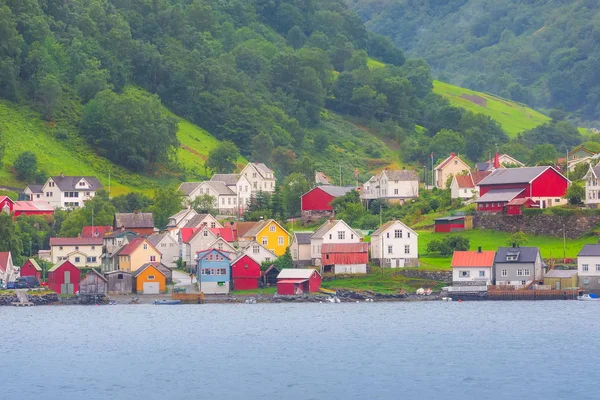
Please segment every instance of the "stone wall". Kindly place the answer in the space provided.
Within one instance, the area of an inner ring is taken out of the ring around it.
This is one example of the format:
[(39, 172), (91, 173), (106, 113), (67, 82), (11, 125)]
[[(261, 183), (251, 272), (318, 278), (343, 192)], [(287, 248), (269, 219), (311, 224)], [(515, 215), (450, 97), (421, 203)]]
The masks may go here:
[(397, 273), (405, 276), (411, 278), (425, 279), (428, 280), (439, 281), (450, 284), (452, 281), (452, 271), (432, 271), (416, 269), (398, 269)]
[(507, 216), (509, 215), (477, 214), (473, 218), (473, 222), (474, 228), (496, 230), (511, 233), (522, 231), (527, 234), (534, 235), (542, 235), (559, 237), (563, 237), (563, 226), (566, 237), (573, 239), (580, 237), (595, 228), (600, 222), (600, 215), (590, 216), (568, 216), (546, 215), (527, 216), (523, 215)]

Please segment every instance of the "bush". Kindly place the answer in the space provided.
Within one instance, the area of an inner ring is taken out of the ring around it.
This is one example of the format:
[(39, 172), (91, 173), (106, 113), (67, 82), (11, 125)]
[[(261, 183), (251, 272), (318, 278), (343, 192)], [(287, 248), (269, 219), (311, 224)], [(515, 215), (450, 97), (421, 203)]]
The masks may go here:
[(544, 210), (542, 209), (531, 208), (527, 208), (523, 210), (523, 215), (528, 216), (535, 216), (540, 215), (542, 214)]
[(18, 177), (23, 180), (30, 180), (34, 178), (37, 171), (37, 159), (36, 154), (30, 151), (26, 151), (18, 155), (15, 161), (13, 166), (16, 172)]

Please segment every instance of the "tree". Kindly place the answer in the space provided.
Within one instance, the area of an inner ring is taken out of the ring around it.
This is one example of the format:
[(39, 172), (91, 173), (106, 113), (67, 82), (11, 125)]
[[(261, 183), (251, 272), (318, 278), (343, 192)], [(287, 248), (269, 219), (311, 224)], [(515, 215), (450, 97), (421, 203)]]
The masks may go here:
[(453, 152), (458, 153), (463, 153), (465, 149), (466, 144), (464, 139), (457, 132), (445, 129), (442, 129), (434, 136), (429, 147), (430, 152), (434, 153), (434, 154), (446, 156)]
[(309, 190), (310, 186), (305, 176), (299, 173), (292, 173), (285, 179), (282, 190), (283, 196), (283, 205), (288, 216), (298, 216), (301, 212), (301, 196)]
[(18, 155), (13, 165), (18, 177), (22, 180), (32, 180), (35, 176), (37, 169), (37, 156), (31, 151), (26, 151)]
[(110, 200), (116, 209), (117, 212), (122, 213), (131, 213), (135, 211), (143, 211), (152, 205), (152, 199), (145, 195), (141, 193), (135, 192), (131, 192), (127, 194), (114, 197)]
[(0, 236), (3, 240), (0, 240), (0, 252), (11, 252), (13, 256), (14, 265), (21, 265), (23, 250), (23, 246), (18, 225), (13, 220), (11, 215), (4, 213), (0, 213)]
[(205, 166), (217, 174), (226, 173), (232, 173), (236, 166), (236, 162), (240, 155), (239, 150), (233, 142), (229, 141), (223, 141), (214, 149), (210, 151)]
[(279, 174), (280, 177), (284, 177), (290, 174), (294, 167), (296, 159), (295, 153), (289, 149), (280, 146), (276, 148), (273, 152), (273, 161), (275, 168)]
[(105, 190), (101, 190), (92, 198), (84, 203), (84, 206), (75, 210), (69, 212), (67, 217), (62, 223), (60, 230), (60, 236), (65, 237), (77, 237), (81, 232), (83, 227), (94, 224), (95, 226), (108, 225), (112, 225), (116, 209), (109, 199), (108, 194)]
[(427, 244), (427, 253), (439, 253), (443, 256), (447, 256), (452, 255), (454, 251), (467, 251), (470, 247), (470, 240), (462, 235), (449, 235), (440, 240), (433, 240)]
[(277, 269), (281, 271), (282, 269), (293, 268), (293, 260), (291, 256), (290, 249), (291, 248), (287, 247), (284, 253), (280, 256), (272, 263)]
[(6, 141), (1, 129), (0, 130), (0, 165), (1, 167), (4, 158), (6, 146)]
[(266, 134), (265, 132), (261, 132), (252, 139), (251, 154), (252, 160), (256, 162), (260, 162), (268, 164), (270, 163), (274, 147), (273, 141), (270, 135)]
[(581, 204), (585, 198), (585, 188), (581, 185), (576, 183), (572, 183), (567, 190), (566, 194), (565, 194), (564, 198), (568, 199), (569, 204), (576, 205)]
[(163, 228), (167, 225), (168, 218), (181, 210), (183, 205), (184, 194), (176, 189), (167, 187), (156, 188), (153, 200), (153, 205), (149, 208), (154, 217), (154, 222), (156, 227)]
[(528, 237), (523, 231), (519, 231), (512, 234), (507, 242), (507, 246), (512, 246), (514, 245), (518, 247), (524, 246), (528, 241)]
[(574, 169), (569, 175), (569, 179), (572, 181), (576, 181), (581, 179), (586, 175), (589, 170), (590, 166), (590, 164), (586, 162), (582, 162), (582, 163), (577, 164)]
[(324, 152), (329, 147), (330, 143), (329, 137), (327, 133), (324, 131), (319, 130), (315, 135), (313, 143), (314, 145), (315, 150), (319, 152)]
[(301, 28), (295, 25), (288, 31), (287, 38), (287, 43), (295, 49), (299, 49), (303, 46), (307, 39), (304, 33)]
[(51, 74), (43, 76), (39, 81), (35, 94), (35, 98), (40, 107), (42, 112), (47, 120), (53, 119), (62, 101), (62, 89), (61, 84), (57, 77)]
[(555, 163), (558, 157), (558, 154), (555, 148), (552, 144), (540, 144), (535, 146), (530, 155), (529, 162), (533, 165), (541, 165), (551, 163)]
[(86, 69), (77, 76), (75, 80), (75, 85), (77, 92), (83, 103), (86, 103), (94, 97), (98, 93), (104, 90), (111, 89), (113, 86), (109, 83), (110, 75), (109, 71), (106, 69), (102, 69), (100, 61), (94, 58), (92, 58), (86, 61)]
[(207, 193), (197, 197), (192, 201), (190, 205), (196, 212), (201, 213), (211, 214), (215, 213), (215, 209), (216, 201), (215, 197)]

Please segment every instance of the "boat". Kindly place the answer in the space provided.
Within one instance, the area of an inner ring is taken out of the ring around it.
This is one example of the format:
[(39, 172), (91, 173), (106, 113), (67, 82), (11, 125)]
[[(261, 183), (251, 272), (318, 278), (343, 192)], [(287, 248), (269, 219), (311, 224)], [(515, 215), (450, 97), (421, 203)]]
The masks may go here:
[(577, 296), (577, 300), (582, 301), (596, 301), (600, 300), (596, 294), (584, 294), (580, 296)]
[(156, 300), (151, 304), (156, 305), (174, 305), (181, 304), (181, 300)]
[(447, 302), (451, 302), (452, 300), (452, 298), (450, 297), (442, 297), (442, 301)]
[(319, 288), (319, 292), (326, 294), (334, 295), (338, 292), (337, 291), (323, 288)]

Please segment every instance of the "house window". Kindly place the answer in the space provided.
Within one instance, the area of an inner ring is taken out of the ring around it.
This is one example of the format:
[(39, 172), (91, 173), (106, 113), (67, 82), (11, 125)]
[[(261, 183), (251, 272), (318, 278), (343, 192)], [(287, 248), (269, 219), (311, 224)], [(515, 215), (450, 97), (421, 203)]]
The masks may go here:
[(268, 245), (268, 238), (267, 236), (263, 236), (262, 239), (262, 245), (264, 246)]
[(143, 248), (144, 250), (148, 249), (148, 248), (147, 244), (143, 244)]
[(86, 259), (88, 263), (96, 263), (97, 261), (97, 257), (87, 257), (87, 259)]
[(215, 222), (211, 222), (211, 228), (216, 228), (216, 223)]
[(525, 269), (524, 272), (524, 276), (530, 276), (530, 269)]
[(150, 275), (146, 278), (149, 280), (154, 280), (155, 278), (155, 276), (154, 275)]
[(260, 251), (260, 247), (258, 245), (254, 245), (252, 248), (253, 252), (253, 254), (258, 254)]
[(502, 277), (506, 277), (508, 274), (507, 275), (507, 271), (508, 270), (504, 269), (502, 270), (501, 271), (501, 275)]
[(400, 230), (395, 230), (394, 233), (394, 237), (397, 238), (402, 238), (402, 231)]
[(270, 233), (271, 232), (275, 232), (276, 231), (276, 227), (275, 225), (271, 225), (269, 228)]
[(390, 238), (390, 233), (388, 233), (390, 232), (386, 233), (386, 238)]
[(63, 246), (59, 246), (59, 250), (63, 250)]
[(91, 250), (95, 250), (95, 246), (91, 246)]
[(80, 261), (80, 257), (75, 257), (75, 263), (79, 263)]
[(583, 281), (583, 283), (587, 285), (588, 283), (589, 285), (589, 279), (587, 278), (586, 277)]
[(481, 271), (480, 269), (479, 273), (479, 277), (485, 277), (485, 271)]
[(255, 171), (252, 175), (253, 178), (257, 178), (257, 174)]
[(231, 205), (231, 199), (229, 196), (227, 200), (228, 200), (228, 205)]
[(338, 239), (340, 240), (344, 240), (345, 238), (345, 231), (338, 231)]
[(161, 243), (161, 247), (166, 247), (166, 243)]
[(75, 246), (75, 250), (79, 250), (79, 246)]
[(589, 270), (589, 265), (587, 264), (582, 264), (582, 271), (584, 272), (588, 272)]
[(407, 238), (408, 238), (412, 237), (410, 235), (410, 233), (411, 232), (407, 231)]
[(150, 256), (150, 262), (155, 262), (156, 260), (156, 256)]
[(399, 194), (399, 190), (398, 189), (394, 189), (394, 194), (397, 195)]
[(525, 279), (524, 281), (523, 279), (521, 282), (522, 285), (525, 285), (526, 283)]
[(271, 260), (271, 258), (269, 257), (265, 257), (265, 262), (270, 262)]
[(392, 254), (393, 252), (393, 246), (389, 245), (388, 247), (387, 245), (388, 254)]
[(222, 201), (221, 202), (223, 206), (225, 203), (225, 198), (223, 197), (221, 199)]
[(596, 264), (596, 271), (599, 272), (600, 272), (600, 264)]
[(517, 276), (524, 276), (524, 270), (522, 269), (518, 269), (517, 272)]
[(351, 239), (354, 239), (354, 234), (351, 234)]
[(206, 230), (203, 231), (203, 236), (206, 237), (208, 236), (208, 231)]
[(332, 234), (329, 234), (329, 238), (331, 241), (332, 237)]
[(124, 278), (123, 274), (118, 274), (117, 277), (118, 280), (123, 280)]
[(410, 245), (406, 245), (405, 244), (404, 249), (405, 254), (409, 254), (410, 252)]
[(280, 246), (284, 245), (284, 238), (283, 236), (279, 236), (278, 239), (278, 245)]
[(464, 278), (469, 278), (470, 276), (470, 271), (459, 271), (459, 277)]

